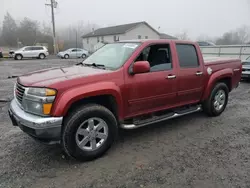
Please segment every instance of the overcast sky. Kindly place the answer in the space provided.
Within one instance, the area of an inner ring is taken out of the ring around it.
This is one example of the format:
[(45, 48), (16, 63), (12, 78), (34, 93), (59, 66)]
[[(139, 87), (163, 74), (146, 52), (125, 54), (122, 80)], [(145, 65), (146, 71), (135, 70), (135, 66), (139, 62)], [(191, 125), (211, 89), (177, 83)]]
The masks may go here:
[[(76, 23), (81, 20), (87, 23), (88, 22), (97, 24), (103, 26), (121, 24), (139, 21), (146, 21), (156, 29), (160, 26), (160, 31), (169, 34), (174, 35), (183, 31), (187, 31), (190, 37), (195, 38), (201, 35), (218, 36), (229, 30), (231, 30), (241, 26), (250, 24), (250, 0), (90, 0), (57, 0), (58, 4), (58, 8), (56, 10), (56, 26), (62, 26), (74, 23)], [(29, 17), (29, 18), (50, 23), (50, 8), (45, 6), (45, 3), (49, 3), (50, 0), (0, 0), (0, 21), (2, 22), (4, 15), (7, 11), (16, 19), (21, 19), (24, 17)]]

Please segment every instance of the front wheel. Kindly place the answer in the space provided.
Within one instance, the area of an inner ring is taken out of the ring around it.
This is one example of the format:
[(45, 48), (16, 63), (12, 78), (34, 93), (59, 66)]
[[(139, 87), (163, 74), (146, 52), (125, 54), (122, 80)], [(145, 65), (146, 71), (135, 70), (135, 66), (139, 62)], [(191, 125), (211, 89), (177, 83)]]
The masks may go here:
[(82, 54), (82, 58), (85, 59), (87, 57), (86, 54)]
[(65, 56), (64, 54), (64, 59), (68, 59), (69, 57), (69, 55), (67, 53)]
[(117, 135), (118, 129), (117, 122), (115, 117), (112, 112), (103, 106), (95, 104), (92, 104), (83, 106), (76, 110), (67, 117), (62, 131), (62, 145), (64, 150), (66, 154), (78, 160), (91, 160), (97, 158), (101, 156), (110, 148), (114, 141)]
[(204, 111), (210, 116), (218, 116), (225, 110), (228, 100), (228, 96), (229, 90), (226, 84), (224, 83), (217, 83), (214, 87), (208, 99), (202, 104), (203, 108)]
[(14, 59), (17, 60), (22, 60), (23, 58), (24, 57), (20, 54), (17, 54)]

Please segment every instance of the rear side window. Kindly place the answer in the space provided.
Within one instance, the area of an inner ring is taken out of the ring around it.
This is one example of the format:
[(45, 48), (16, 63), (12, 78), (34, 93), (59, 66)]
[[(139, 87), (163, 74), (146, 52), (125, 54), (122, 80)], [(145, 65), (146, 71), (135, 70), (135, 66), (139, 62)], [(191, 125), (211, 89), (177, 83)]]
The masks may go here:
[(197, 53), (195, 47), (193, 45), (185, 44), (176, 44), (177, 52), (179, 60), (180, 67), (185, 68), (187, 68), (198, 67), (199, 65)]
[(32, 47), (33, 50), (43, 50), (43, 47)]

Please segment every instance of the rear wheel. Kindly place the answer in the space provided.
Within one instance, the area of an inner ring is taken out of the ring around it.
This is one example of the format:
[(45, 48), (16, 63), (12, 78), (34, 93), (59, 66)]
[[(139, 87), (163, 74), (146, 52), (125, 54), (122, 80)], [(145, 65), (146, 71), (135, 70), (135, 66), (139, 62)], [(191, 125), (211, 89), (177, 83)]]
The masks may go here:
[(85, 59), (86, 58), (86, 54), (82, 54), (82, 58)]
[(45, 57), (45, 54), (39, 54), (39, 59), (45, 59), (46, 55)]
[(78, 109), (68, 117), (66, 119), (62, 133), (62, 145), (65, 152), (70, 156), (79, 160), (91, 160), (99, 157), (103, 155), (111, 146), (115, 139), (117, 135), (118, 130), (116, 118), (114, 116), (111, 111), (101, 105), (93, 104), (83, 106)]
[(203, 104), (203, 110), (210, 116), (218, 116), (225, 110), (228, 100), (228, 96), (229, 90), (226, 84), (224, 83), (217, 83), (214, 87), (209, 97)]

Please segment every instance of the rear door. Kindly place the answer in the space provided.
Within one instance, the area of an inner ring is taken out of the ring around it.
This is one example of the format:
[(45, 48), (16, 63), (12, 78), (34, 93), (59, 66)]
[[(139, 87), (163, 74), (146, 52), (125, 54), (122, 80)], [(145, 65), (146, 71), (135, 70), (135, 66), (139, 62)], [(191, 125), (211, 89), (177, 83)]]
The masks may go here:
[(204, 84), (205, 78), (203, 62), (199, 61), (198, 54), (196, 48), (193, 44), (184, 44), (180, 43), (179, 45), (177, 42), (176, 46), (176, 50), (178, 58), (179, 64), (179, 69), (177, 77), (177, 93), (178, 103), (181, 105), (196, 103), (200, 101), (204, 87), (205, 83)]
[(41, 47), (34, 47), (36, 46), (32, 47), (32, 57), (38, 57), (41, 52), (42, 52), (43, 48)]

